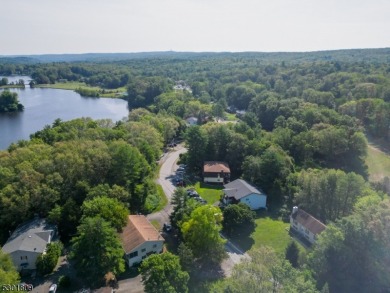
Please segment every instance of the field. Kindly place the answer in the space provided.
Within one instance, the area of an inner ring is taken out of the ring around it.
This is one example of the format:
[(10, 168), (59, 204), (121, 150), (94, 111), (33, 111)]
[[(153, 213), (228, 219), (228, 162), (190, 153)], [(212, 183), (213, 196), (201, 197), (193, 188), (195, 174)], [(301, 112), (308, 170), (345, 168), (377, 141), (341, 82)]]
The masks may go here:
[(102, 91), (104, 92), (100, 93), (100, 97), (104, 97), (111, 98), (121, 97), (126, 93), (126, 89), (124, 87), (116, 89), (108, 90), (104, 90), (99, 87), (95, 87), (89, 86), (86, 84), (82, 82), (62, 82), (64, 83), (47, 84), (43, 84), (35, 85), (35, 87), (40, 88), (50, 88), (68, 90), (75, 90), (78, 88), (84, 88), (92, 90), (97, 90)]
[(366, 163), (368, 167), (370, 176), (370, 181), (378, 181), (382, 179), (382, 178), (386, 176), (390, 177), (390, 156), (385, 153), (378, 148), (370, 144), (369, 143), (368, 150), (368, 154), (366, 159)]
[(289, 224), (277, 219), (273, 219), (267, 215), (262, 215), (255, 220), (257, 226), (256, 226), (255, 230), (249, 237), (237, 239), (232, 239), (232, 241), (245, 251), (263, 246), (272, 247), (276, 253), (284, 254), (286, 248), (291, 239), (288, 232)]
[(220, 185), (207, 185), (201, 182), (197, 182), (194, 187), (201, 197), (206, 200), (209, 204), (214, 204), (214, 203), (219, 201), (220, 199), (221, 191), (224, 187)]

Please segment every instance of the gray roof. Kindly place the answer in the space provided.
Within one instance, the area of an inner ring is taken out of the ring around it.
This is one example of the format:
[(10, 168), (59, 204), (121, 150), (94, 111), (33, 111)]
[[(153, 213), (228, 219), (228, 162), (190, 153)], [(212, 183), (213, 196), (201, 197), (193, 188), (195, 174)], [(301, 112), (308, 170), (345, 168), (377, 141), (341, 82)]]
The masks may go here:
[(251, 194), (257, 194), (266, 196), (264, 193), (251, 185), (244, 180), (240, 179), (237, 179), (223, 186), (225, 187), (224, 191), (228, 198), (229, 197), (233, 197), (237, 200), (238, 200)]
[(34, 219), (21, 225), (17, 228), (5, 244), (2, 249), (5, 252), (10, 254), (16, 251), (27, 251), (41, 253), (45, 250), (48, 243), (49, 243), (50, 237), (55, 230), (54, 226), (47, 223), (45, 219)]

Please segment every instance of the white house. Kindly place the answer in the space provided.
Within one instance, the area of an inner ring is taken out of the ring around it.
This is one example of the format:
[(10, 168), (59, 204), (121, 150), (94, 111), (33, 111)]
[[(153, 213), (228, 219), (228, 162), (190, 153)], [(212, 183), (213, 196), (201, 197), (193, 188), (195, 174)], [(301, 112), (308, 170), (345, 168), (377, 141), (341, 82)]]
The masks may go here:
[(36, 218), (21, 225), (15, 230), (2, 248), (3, 252), (10, 254), (13, 262), (18, 271), (25, 269), (31, 270), (32, 269), (36, 269), (36, 261), (39, 255), (45, 253), (47, 245), (51, 242), (56, 233), (56, 227), (48, 224), (45, 219)]
[(206, 161), (205, 163), (204, 161), (203, 174), (203, 178), (205, 183), (218, 183), (222, 184), (226, 183), (230, 181), (230, 174), (231, 174), (229, 166), (226, 162), (212, 161)]
[(267, 195), (262, 192), (245, 181), (241, 179), (237, 179), (225, 185), (224, 186), (224, 198), (223, 200), (225, 204), (236, 203), (242, 202), (248, 205), (252, 210), (256, 210), (261, 208), (265, 208), (266, 206)]
[(302, 236), (306, 239), (312, 244), (316, 243), (317, 235), (326, 229), (326, 225), (321, 222), (317, 219), (303, 210), (297, 207), (293, 207), (292, 215), (291, 213), (290, 218), (290, 228)]
[(129, 215), (128, 222), (127, 226), (123, 230), (120, 236), (123, 248), (125, 252), (125, 257), (127, 262), (130, 267), (135, 264), (139, 263), (148, 256), (155, 253), (160, 253), (163, 251), (163, 247), (164, 239), (151, 223), (149, 222), (145, 216), (141, 215)]
[(188, 117), (186, 120), (187, 125), (192, 126), (194, 126), (198, 124), (198, 118), (194, 117)]

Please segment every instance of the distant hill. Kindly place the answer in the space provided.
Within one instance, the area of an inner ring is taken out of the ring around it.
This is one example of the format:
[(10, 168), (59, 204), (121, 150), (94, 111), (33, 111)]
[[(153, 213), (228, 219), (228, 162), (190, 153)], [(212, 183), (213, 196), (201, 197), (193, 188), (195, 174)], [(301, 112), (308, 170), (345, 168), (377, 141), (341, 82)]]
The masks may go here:
[(384, 48), (380, 49), (359, 49), (341, 50), (327, 51), (305, 52), (214, 52), (203, 52), (199, 53), (191, 52), (176, 52), (172, 51), (156, 52), (124, 53), (97, 53), (75, 54), (54, 54), (34, 55), (0, 56), (0, 63), (26, 64), (33, 63), (62, 62), (75, 62), (86, 61), (97, 62), (114, 61), (136, 59), (159, 58), (190, 59), (194, 58), (215, 57), (259, 58), (271, 61), (295, 61), (299, 62), (306, 61), (333, 61), (356, 62), (377, 62), (379, 63), (390, 62), (390, 48)]

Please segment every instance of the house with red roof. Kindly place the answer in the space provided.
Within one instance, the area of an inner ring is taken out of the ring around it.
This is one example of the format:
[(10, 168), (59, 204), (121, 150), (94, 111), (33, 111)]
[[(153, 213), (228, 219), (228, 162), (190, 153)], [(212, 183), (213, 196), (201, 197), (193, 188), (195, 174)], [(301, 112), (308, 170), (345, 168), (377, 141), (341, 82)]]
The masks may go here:
[(144, 215), (129, 215), (127, 224), (120, 235), (120, 237), (125, 254), (125, 258), (129, 266), (130, 267), (136, 264), (141, 262), (148, 256), (155, 253), (161, 253), (163, 250), (164, 239), (156, 229), (147, 219)]
[(290, 216), (290, 228), (295, 232), (296, 232), (303, 237), (312, 244), (315, 243), (319, 234), (326, 229), (326, 225), (308, 213), (301, 209), (295, 206)]

